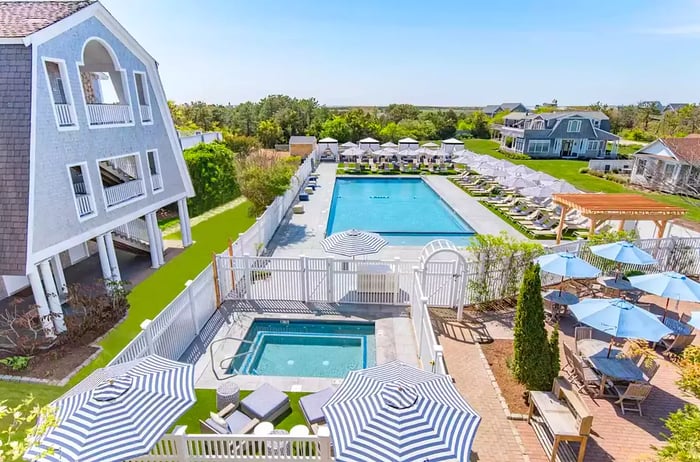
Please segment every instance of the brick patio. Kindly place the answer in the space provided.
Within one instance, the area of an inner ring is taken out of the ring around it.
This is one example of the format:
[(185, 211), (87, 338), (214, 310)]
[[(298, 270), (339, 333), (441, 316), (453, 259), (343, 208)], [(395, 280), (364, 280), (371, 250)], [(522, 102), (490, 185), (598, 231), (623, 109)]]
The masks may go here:
[[(523, 460), (515, 437), (511, 436), (511, 428), (515, 428), (530, 462), (548, 461), (531, 427), (525, 422), (507, 420), (494, 391), (485, 374), (484, 367), (478, 356), (478, 347), (472, 339), (487, 332), (494, 338), (512, 338), (512, 312), (505, 312), (470, 315), (468, 322), (460, 323), (434, 317), (433, 322), (445, 351), (445, 357), (450, 374), (455, 378), (458, 388), (463, 396), (485, 417), (474, 445), (480, 460)], [(700, 401), (681, 392), (675, 384), (678, 377), (677, 369), (670, 361), (659, 354), (657, 349), (657, 361), (662, 365), (651, 382), (655, 387), (643, 406), (644, 416), (628, 413), (623, 416), (613, 399), (593, 399), (587, 395), (582, 395), (584, 401), (594, 416), (592, 436), (589, 440), (585, 460), (594, 462), (607, 461), (630, 461), (641, 460), (654, 453), (653, 447), (662, 445), (664, 440), (661, 434), (665, 429), (661, 419), (689, 402), (700, 405)], [(561, 341), (573, 345), (573, 330), (575, 319), (566, 316), (560, 323)], [(654, 296), (643, 296), (638, 305), (660, 314), (665, 300)], [(698, 305), (680, 303), (680, 312), (687, 312), (700, 309)], [(593, 334), (597, 338), (607, 340), (606, 336)], [(670, 316), (678, 317), (671, 307)], [(700, 344), (700, 339), (696, 338), (695, 344)]]

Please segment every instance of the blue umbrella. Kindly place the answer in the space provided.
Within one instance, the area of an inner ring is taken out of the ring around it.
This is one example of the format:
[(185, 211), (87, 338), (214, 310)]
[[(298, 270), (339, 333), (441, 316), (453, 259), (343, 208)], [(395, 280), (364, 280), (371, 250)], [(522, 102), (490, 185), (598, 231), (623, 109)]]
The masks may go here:
[(601, 272), (599, 269), (571, 253), (565, 252), (560, 252), (539, 257), (535, 260), (540, 266), (541, 270), (564, 277), (581, 278), (590, 278), (598, 276)]
[(615, 261), (619, 263), (635, 264), (640, 265), (649, 265), (657, 263), (653, 256), (637, 247), (632, 243), (625, 241), (591, 246), (590, 249), (594, 254), (609, 260)]
[[(579, 322), (615, 337), (646, 340), (656, 342), (673, 331), (662, 323), (655, 315), (634, 305), (622, 299), (585, 299), (578, 303), (570, 306), (569, 308)], [(609, 348), (608, 357), (610, 352)]]
[(696, 311), (691, 313), (691, 318), (688, 322), (688, 324), (696, 328), (700, 329), (700, 311)]
[(399, 361), (395, 361), (377, 367), (349, 372), (341, 386), (323, 407), (335, 449), (335, 460), (341, 462), (380, 462), (469, 461), (471, 446), (481, 418), (459, 394), (449, 377), (435, 374), (415, 368)]
[(56, 410), (56, 425), (47, 431), (24, 455), (25, 459), (43, 462), (107, 462), (128, 460), (148, 453), (161, 437), (196, 400), (194, 392), (194, 369), (192, 365), (172, 361), (155, 355), (123, 364), (98, 370), (92, 374), (61, 398), (52, 403)]
[(634, 287), (659, 296), (667, 298), (663, 318), (665, 319), (670, 298), (676, 300), (676, 312), (680, 301), (700, 302), (700, 283), (694, 281), (682, 274), (675, 272), (665, 272), (646, 275), (635, 276), (629, 278), (630, 284)]

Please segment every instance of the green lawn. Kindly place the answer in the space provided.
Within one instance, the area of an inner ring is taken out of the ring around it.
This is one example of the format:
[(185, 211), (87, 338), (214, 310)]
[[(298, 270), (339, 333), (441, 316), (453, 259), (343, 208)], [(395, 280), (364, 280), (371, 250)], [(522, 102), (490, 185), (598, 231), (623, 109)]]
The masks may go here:
[[(187, 433), (196, 433), (201, 433), (199, 419), (204, 420), (209, 416), (210, 412), (216, 411), (216, 390), (208, 389), (196, 389), (197, 402), (177, 421), (176, 425), (187, 425)], [(286, 413), (281, 420), (274, 422), (276, 428), (289, 431), (293, 426), (301, 424), (306, 424), (305, 419), (299, 405), (299, 399), (308, 393), (290, 392), (286, 392), (290, 399), (290, 412)], [(240, 398), (242, 399), (252, 391), (240, 391)]]
[[(152, 319), (182, 291), (187, 280), (195, 278), (211, 261), (213, 252), (220, 252), (227, 246), (229, 238), (235, 238), (251, 226), (255, 220), (247, 215), (250, 203), (246, 202), (236, 207), (228, 210), (192, 227), (193, 239), (197, 242), (153, 273), (149, 277), (132, 289), (129, 295), (130, 309), (126, 319), (100, 342), (104, 350), (98, 358), (82, 370), (69, 382), (68, 387), (73, 386), (97, 368), (103, 367), (141, 331), (139, 326), (144, 319)], [(39, 403), (47, 403), (64, 392), (62, 388), (0, 381), (0, 400), (8, 399), (10, 405), (30, 393), (34, 395)]]
[(565, 180), (579, 189), (589, 192), (620, 193), (633, 193), (649, 197), (666, 204), (682, 207), (688, 210), (685, 218), (692, 221), (700, 222), (700, 208), (691, 206), (681, 197), (672, 195), (638, 191), (617, 183), (586, 174), (578, 173), (581, 168), (587, 167), (588, 161), (582, 160), (544, 159), (513, 160), (498, 151), (498, 143), (488, 140), (471, 139), (465, 141), (465, 148), (476, 153), (490, 155), (497, 158), (506, 159), (515, 164), (525, 165), (534, 170), (541, 171), (555, 177)]

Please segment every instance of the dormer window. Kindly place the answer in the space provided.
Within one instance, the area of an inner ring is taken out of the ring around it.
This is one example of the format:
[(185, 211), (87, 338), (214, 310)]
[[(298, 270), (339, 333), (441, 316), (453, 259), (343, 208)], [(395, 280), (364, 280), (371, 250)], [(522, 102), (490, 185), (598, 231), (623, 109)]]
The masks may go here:
[(146, 74), (142, 72), (134, 72), (135, 83), (140, 113), (142, 124), (152, 124), (153, 122), (147, 80)]
[(540, 130), (544, 129), (544, 121), (542, 120), (533, 120), (532, 123), (532, 129), (536, 130)]
[(568, 123), (567, 128), (567, 132), (580, 132), (581, 126), (581, 120), (569, 120)]
[(68, 81), (66, 66), (63, 60), (43, 58), (47, 82), (57, 126), (59, 130), (69, 130), (78, 128), (76, 115), (72, 95)]
[(120, 68), (113, 51), (106, 43), (99, 39), (93, 38), (86, 43), (83, 52), (83, 62), (78, 65), (89, 124), (90, 128), (131, 125), (133, 122), (128, 85), (125, 71)]

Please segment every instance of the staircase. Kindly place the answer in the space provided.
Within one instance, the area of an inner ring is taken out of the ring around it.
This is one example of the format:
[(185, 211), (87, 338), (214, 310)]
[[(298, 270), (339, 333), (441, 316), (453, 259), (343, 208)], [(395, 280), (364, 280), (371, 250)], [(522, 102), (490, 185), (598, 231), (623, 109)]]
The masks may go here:
[(150, 254), (150, 248), (146, 223), (143, 218), (138, 218), (118, 227), (113, 230), (113, 240), (116, 247), (128, 252), (141, 255)]

